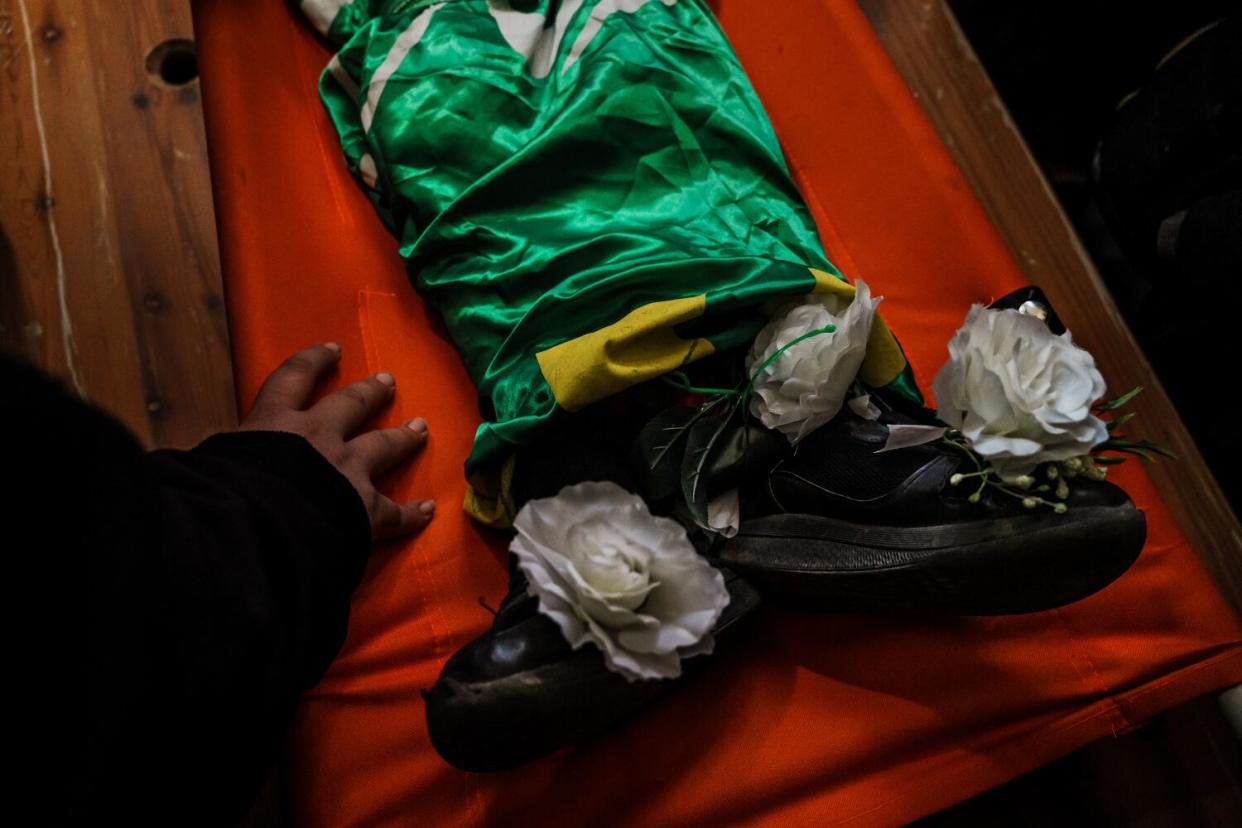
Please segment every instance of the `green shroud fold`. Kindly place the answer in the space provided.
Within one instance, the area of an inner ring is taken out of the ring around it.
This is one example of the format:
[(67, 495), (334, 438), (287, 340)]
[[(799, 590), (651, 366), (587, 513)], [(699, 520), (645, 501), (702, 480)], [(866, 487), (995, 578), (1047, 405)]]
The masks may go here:
[[(466, 472), (497, 466), (563, 410), (569, 411), (722, 349), (749, 345), (776, 301), (840, 286), (841, 273), (828, 261), (760, 103), (711, 13), (697, 0), (454, 0), (432, 3), (403, 0), (304, 0), (302, 8), (339, 50), (322, 77), (321, 92), (349, 164), (398, 240), (413, 285), (440, 313), (478, 389), (483, 417)], [(893, 385), (917, 397), (906, 361), (886, 328), (878, 324), (862, 376), (870, 385)]]

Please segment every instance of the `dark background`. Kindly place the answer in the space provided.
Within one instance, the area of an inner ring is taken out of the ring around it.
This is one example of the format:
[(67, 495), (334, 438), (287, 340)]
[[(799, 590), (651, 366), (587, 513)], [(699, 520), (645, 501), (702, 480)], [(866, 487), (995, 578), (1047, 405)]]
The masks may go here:
[[(1241, 350), (1234, 332), (1242, 323), (1242, 303), (1235, 302), (1242, 271), (1230, 279), (1213, 272), (1200, 279), (1157, 255), (1155, 240), (1135, 242), (1102, 205), (1104, 197), (1092, 176), (1093, 159), (1104, 138), (1119, 140), (1117, 107), (1130, 93), (1153, 84), (1159, 61), (1187, 37), (1226, 16), (1236, 32), (1242, 2), (1188, 0), (1150, 5), (1127, 2), (948, 0), (958, 20), (1131, 327), (1173, 399), (1234, 508), (1239, 511), (1239, 418), (1230, 397)], [(1092, 745), (922, 822), (923, 826), (992, 825), (1058, 825), (1233, 826), (1242, 824), (1242, 745), (1225, 720), (1216, 700), (1208, 697), (1163, 715), (1138, 731)], [(1237, 136), (1239, 71), (1231, 99), (1208, 102), (1215, 117), (1233, 118), (1220, 129)], [(1208, 170), (1208, 188), (1237, 188), (1236, 170)], [(1177, 205), (1195, 198), (1184, 193), (1165, 196), (1164, 203), (1152, 193), (1154, 202)], [(1235, 251), (1242, 222), (1233, 221)], [(1185, 89), (1187, 100), (1201, 89)]]
[[(1236, 512), (1242, 497), (1236, 471), (1242, 458), (1238, 418), (1225, 396), (1233, 391), (1236, 356), (1242, 355), (1234, 331), (1242, 321), (1241, 270), (1242, 220), (1236, 212), (1242, 156), (1242, 0), (1187, 0), (1150, 4), (1127, 2), (948, 0), (953, 11), (1131, 327)], [(1157, 254), (1155, 231), (1133, 214), (1118, 218), (1116, 204), (1124, 208), (1141, 201), (1157, 220), (1187, 208), (1207, 194), (1233, 191), (1233, 213), (1219, 214), (1215, 223), (1232, 227), (1230, 250), (1205, 253), (1220, 264), (1214, 269), (1166, 259)], [(1092, 164), (1102, 140), (1106, 157), (1128, 156), (1166, 167), (1162, 182), (1154, 171), (1150, 185), (1135, 182), (1135, 190), (1106, 192), (1092, 179)], [(1201, 168), (1172, 169), (1169, 155), (1195, 146), (1189, 136), (1175, 132), (1177, 106), (1186, 108), (1184, 121), (1206, 119), (1208, 126)], [(1119, 116), (1118, 105), (1132, 93), (1145, 88), (1148, 100), (1163, 82), (1164, 101), (1148, 114)], [(1233, 52), (1232, 62), (1199, 54), (1207, 50), (1184, 42), (1202, 28), (1225, 19), (1214, 39), (1216, 50)], [(1181, 43), (1182, 74), (1157, 78), (1157, 64)], [(1222, 163), (1220, 141), (1231, 145), (1232, 156)], [(1133, 121), (1161, 117), (1169, 123), (1151, 126)], [(1230, 67), (1231, 80), (1221, 80), (1222, 62)]]

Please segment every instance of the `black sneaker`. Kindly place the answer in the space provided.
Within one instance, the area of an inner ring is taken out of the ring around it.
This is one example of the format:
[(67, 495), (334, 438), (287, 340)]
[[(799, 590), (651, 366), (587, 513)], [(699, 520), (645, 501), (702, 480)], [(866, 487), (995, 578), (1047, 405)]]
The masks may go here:
[[(601, 652), (591, 645), (572, 650), (557, 625), (538, 611), (537, 599), (526, 594), (526, 577), (511, 563), (509, 592), (488, 632), (468, 644), (449, 659), (432, 690), (424, 692), (428, 729), (433, 746), (448, 763), (461, 770), (483, 772), (512, 768), (603, 734), (682, 679), (630, 681), (606, 668)], [(759, 605), (759, 594), (736, 575), (724, 571), (730, 601), (714, 629), (718, 647), (737, 622)], [(683, 662), (688, 673), (705, 659), (698, 657)]]
[(969, 502), (974, 486), (949, 484), (953, 474), (974, 469), (964, 453), (935, 443), (876, 455), (887, 439), (887, 424), (914, 421), (891, 409), (876, 422), (861, 419), (848, 410), (813, 434), (769, 474), (758, 497), (767, 513), (743, 519), (738, 535), (722, 545), (720, 562), (744, 575), (760, 589), (831, 611), (888, 611), (991, 615), (1040, 611), (1070, 603), (1098, 591), (1120, 576), (1136, 560), (1146, 537), (1145, 518), (1120, 488), (1102, 481), (1075, 479), (1063, 514), (1027, 509), (1018, 498), (985, 489), (978, 503)]
[[(1100, 480), (1075, 477), (1061, 515), (1046, 507), (1028, 508), (1021, 498), (985, 486), (972, 501), (977, 487), (965, 481), (953, 486), (954, 474), (974, 472), (975, 464), (964, 451), (939, 441), (880, 454), (892, 424), (940, 425), (929, 410), (872, 394), (882, 413), (878, 420), (861, 419), (847, 407), (833, 421), (810, 435), (742, 498), (743, 518), (738, 535), (722, 545), (719, 561), (750, 579), (757, 587), (814, 607), (836, 611), (888, 611), (991, 615), (1041, 611), (1077, 601), (1109, 585), (1137, 559), (1146, 537), (1145, 516), (1119, 487)], [(1064, 330), (1041, 291), (1025, 288), (998, 301), (993, 307), (1015, 308), (1042, 318), (1056, 331)]]
[[(527, 579), (510, 556), (510, 586), (489, 631), (450, 657), (435, 685), (424, 693), (428, 729), (433, 746), (448, 763), (462, 770), (481, 772), (512, 768), (602, 734), (682, 680), (629, 680), (607, 669), (601, 652), (591, 644), (573, 651), (557, 624), (538, 611), (538, 599), (527, 594)], [(565, 486), (585, 480), (608, 480), (636, 492), (627, 456), (639, 427), (668, 400), (659, 387), (628, 394), (624, 400), (605, 401), (566, 418), (552, 433), (518, 455), (512, 487), (516, 503), (553, 496)], [(730, 600), (713, 630), (717, 651), (731, 639), (738, 622), (759, 606), (760, 594), (734, 573), (722, 569)], [(683, 661), (683, 678), (707, 659), (701, 656)]]

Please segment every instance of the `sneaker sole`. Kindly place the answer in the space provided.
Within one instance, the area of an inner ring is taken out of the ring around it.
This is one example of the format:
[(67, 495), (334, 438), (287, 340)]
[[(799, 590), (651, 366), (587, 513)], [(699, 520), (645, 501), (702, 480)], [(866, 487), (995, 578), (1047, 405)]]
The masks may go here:
[[(582, 647), (566, 660), (485, 682), (465, 682), (443, 675), (432, 689), (424, 693), (428, 730), (433, 747), (452, 767), (471, 772), (494, 772), (516, 767), (569, 746), (583, 743), (605, 732), (672, 687), (674, 680), (630, 681), (605, 669), (601, 654), (593, 647)], [(759, 606), (760, 594), (738, 575), (724, 571), (731, 599), (713, 631), (718, 642), (729, 635), (737, 623)], [(684, 663), (686, 673), (694, 672), (704, 658), (691, 658)]]
[(1038, 514), (937, 526), (901, 527), (872, 526), (812, 515), (782, 514), (747, 521), (721, 551), (721, 563), (740, 572), (767, 593), (806, 607), (831, 611), (862, 611), (996, 615), (1038, 612), (1071, 603), (1099, 591), (1125, 572), (1140, 554), (1147, 533), (1144, 513), (1128, 504), (1124, 506), (1077, 508), (1062, 516)]

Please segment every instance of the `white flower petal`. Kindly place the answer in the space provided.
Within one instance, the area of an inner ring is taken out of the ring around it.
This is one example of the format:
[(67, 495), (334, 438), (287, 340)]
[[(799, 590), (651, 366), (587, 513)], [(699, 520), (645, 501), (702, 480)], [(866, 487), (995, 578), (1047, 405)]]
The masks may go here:
[(692, 646), (683, 648), (679, 651), (682, 658), (688, 658), (699, 655), (706, 655), (711, 654), (714, 650), (714, 636), (709, 633), (702, 638), (698, 643)]
[(873, 421), (878, 419), (881, 415), (881, 411), (871, 400), (869, 394), (863, 394), (849, 400), (847, 404), (853, 413), (862, 419)]
[(706, 528), (728, 538), (734, 537), (740, 529), (740, 506), (738, 489), (734, 488), (712, 499), (707, 506), (707, 524)]
[(884, 446), (874, 453), (881, 453), (921, 445), (936, 441), (943, 437), (947, 429), (942, 427), (914, 424), (893, 424), (888, 426), (888, 434)]
[(1103, 396), (1106, 387), (1090, 353), (1074, 345), (1069, 335), (1055, 336), (1041, 320), (1012, 310), (991, 310), (975, 304), (949, 344), (949, 360), (932, 381), (941, 420), (960, 430), (975, 451), (987, 458), (1003, 479), (1010, 481), (1033, 470), (1042, 463), (1082, 455), (1107, 438), (1107, 427), (1090, 412), (1090, 405)]
[(539, 610), (555, 622), (574, 649), (589, 643), (601, 649), (606, 665), (629, 680), (671, 678), (680, 675), (682, 657), (711, 650), (710, 633), (729, 599), (722, 575), (697, 554), (678, 522), (651, 514), (642, 499), (609, 482), (587, 482), (567, 487), (554, 497), (529, 501), (513, 520), (517, 533), (510, 547), (529, 581), (528, 592), (539, 598)]
[[(794, 444), (830, 420), (839, 412), (864, 360), (878, 298), (872, 299), (866, 282), (857, 280), (854, 298), (850, 300), (836, 294), (811, 294), (800, 304), (786, 305), (776, 313), (756, 338), (747, 359), (747, 371), (753, 374), (761, 364), (765, 366), (756, 379), (749, 407), (751, 413), (767, 427), (781, 432)], [(835, 331), (817, 334), (794, 344), (768, 365), (767, 361), (799, 337), (829, 325), (835, 326)]]
[(697, 638), (709, 632), (729, 601), (722, 574), (696, 555), (691, 559), (672, 558), (660, 561), (655, 573), (664, 586), (652, 594), (643, 608), (643, 612), (659, 618), (665, 623), (678, 625), (688, 630)]

